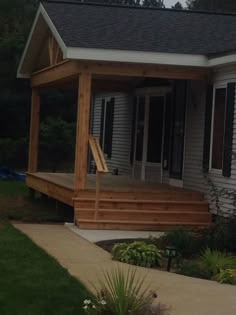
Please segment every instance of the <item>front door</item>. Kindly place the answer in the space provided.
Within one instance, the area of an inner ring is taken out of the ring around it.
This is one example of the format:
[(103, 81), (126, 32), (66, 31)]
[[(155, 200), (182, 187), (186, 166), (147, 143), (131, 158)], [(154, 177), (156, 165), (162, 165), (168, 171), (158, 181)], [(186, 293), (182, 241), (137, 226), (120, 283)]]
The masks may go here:
[(162, 158), (163, 130), (163, 121), (164, 112), (165, 96), (153, 96), (148, 95), (137, 97), (137, 106), (136, 125), (135, 154), (134, 169), (135, 177), (144, 180), (151, 180), (161, 182), (162, 162), (161, 164)]

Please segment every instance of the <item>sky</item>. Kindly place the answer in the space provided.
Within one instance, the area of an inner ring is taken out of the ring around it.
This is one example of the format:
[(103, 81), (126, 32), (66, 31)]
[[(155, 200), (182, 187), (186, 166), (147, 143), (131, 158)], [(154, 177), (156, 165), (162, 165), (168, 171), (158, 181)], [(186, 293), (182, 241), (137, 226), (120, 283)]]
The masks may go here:
[(164, 0), (164, 3), (167, 8), (172, 6), (173, 5), (177, 2), (179, 2), (177, 1), (181, 2), (184, 6), (186, 1), (184, 0)]

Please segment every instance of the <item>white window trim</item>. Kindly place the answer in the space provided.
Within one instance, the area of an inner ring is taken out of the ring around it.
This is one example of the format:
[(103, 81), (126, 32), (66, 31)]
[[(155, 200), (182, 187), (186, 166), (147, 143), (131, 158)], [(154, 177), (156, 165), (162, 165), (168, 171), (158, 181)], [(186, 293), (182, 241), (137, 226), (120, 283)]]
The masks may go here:
[[(222, 175), (222, 172), (223, 168), (219, 169), (216, 169), (212, 167), (213, 146), (213, 141), (214, 123), (215, 105), (215, 100), (216, 90), (219, 89), (226, 89), (226, 99), (227, 97), (227, 84), (231, 81), (225, 81), (223, 82), (219, 82), (214, 84), (213, 89), (212, 111), (211, 120), (212, 121), (211, 126), (211, 133), (210, 148), (209, 167), (209, 173), (213, 174)], [(225, 110), (226, 108), (226, 101), (225, 103)], [(224, 123), (224, 129), (225, 127), (225, 121)], [(224, 131), (225, 133), (225, 130)], [(223, 152), (222, 153), (223, 155)]]

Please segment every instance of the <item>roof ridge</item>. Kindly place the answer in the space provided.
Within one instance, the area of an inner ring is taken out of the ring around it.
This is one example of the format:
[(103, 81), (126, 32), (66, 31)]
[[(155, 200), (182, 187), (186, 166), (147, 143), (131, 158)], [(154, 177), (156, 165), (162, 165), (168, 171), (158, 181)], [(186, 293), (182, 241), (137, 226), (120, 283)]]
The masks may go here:
[(196, 10), (192, 10), (165, 8), (160, 8), (144, 6), (134, 5), (126, 5), (110, 3), (94, 2), (85, 1), (81, 0), (43, 0), (42, 3), (45, 2), (49, 3), (62, 4), (84, 5), (91, 6), (115, 7), (122, 8), (131, 9), (150, 10), (172, 12), (178, 12), (192, 14), (196, 13), (199, 14), (213, 15), (230, 16), (235, 16), (236, 18), (236, 13), (232, 12), (227, 12)]

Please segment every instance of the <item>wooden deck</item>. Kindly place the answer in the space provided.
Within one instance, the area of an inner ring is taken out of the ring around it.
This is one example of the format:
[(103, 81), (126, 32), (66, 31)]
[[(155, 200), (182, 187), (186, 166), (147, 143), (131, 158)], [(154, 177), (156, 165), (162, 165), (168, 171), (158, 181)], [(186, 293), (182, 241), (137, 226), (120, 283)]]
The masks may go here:
[(95, 218), (95, 199), (96, 175), (87, 175), (87, 187), (76, 194), (74, 190), (74, 174), (56, 173), (38, 173), (27, 174), (27, 185), (33, 189), (74, 207), (75, 211), (75, 221), (81, 228), (88, 229), (114, 229), (137, 230), (165, 230), (177, 225), (184, 225), (194, 227), (201, 227), (211, 222), (211, 215), (208, 210), (208, 203), (204, 200), (204, 196), (202, 193), (152, 182), (146, 182), (139, 180), (134, 180), (128, 177), (111, 175), (106, 175), (102, 176), (98, 217)]

